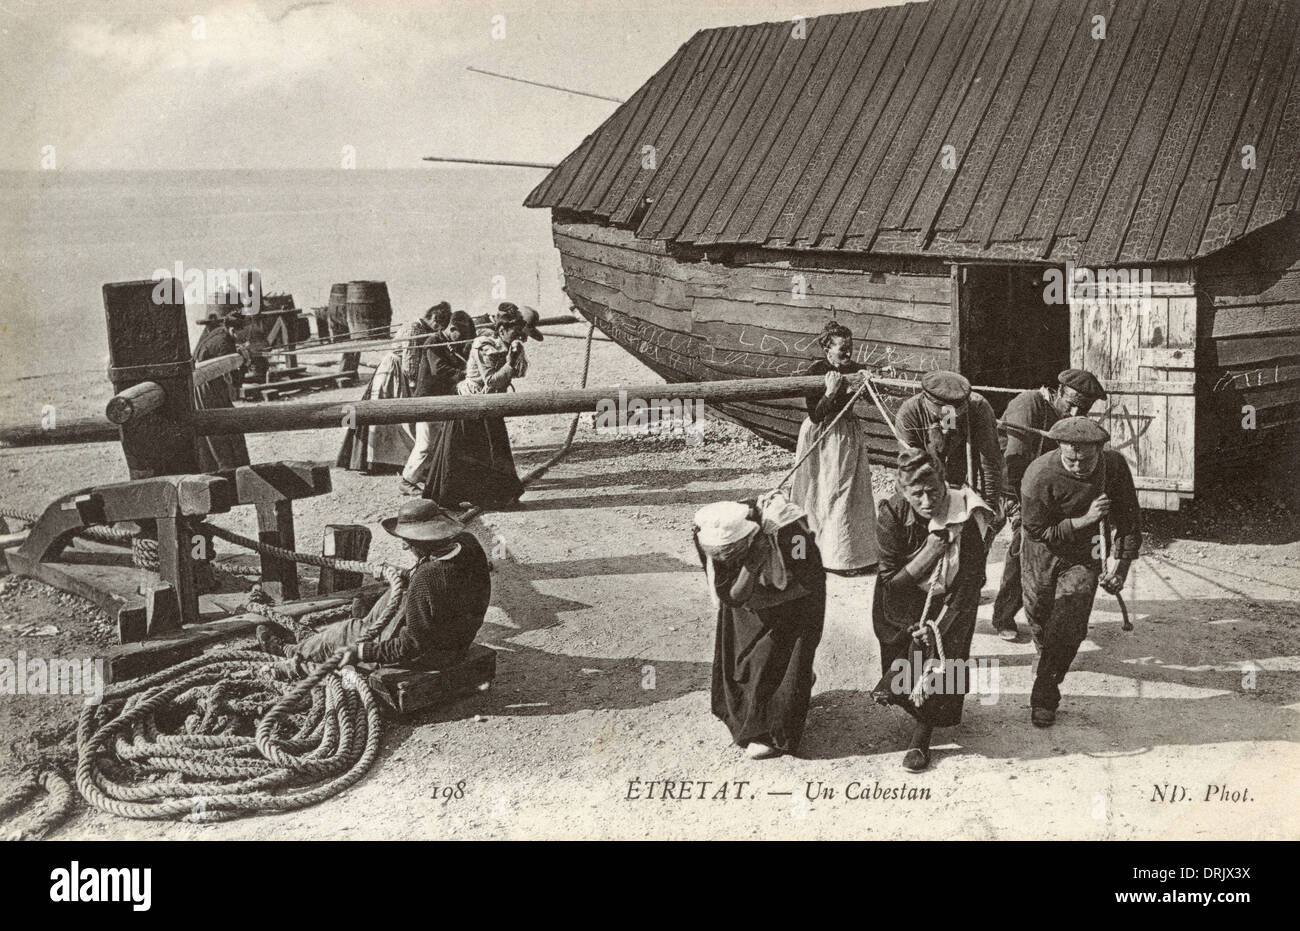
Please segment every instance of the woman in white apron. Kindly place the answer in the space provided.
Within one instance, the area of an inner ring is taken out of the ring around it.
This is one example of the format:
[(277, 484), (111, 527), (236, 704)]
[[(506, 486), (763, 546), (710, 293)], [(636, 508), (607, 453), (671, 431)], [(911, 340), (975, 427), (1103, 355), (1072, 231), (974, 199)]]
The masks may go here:
[[(791, 497), (794, 503), (805, 511), (816, 538), (826, 570), (841, 575), (861, 575), (873, 569), (877, 562), (876, 521), (865, 425), (850, 411), (831, 425), (858, 386), (863, 367), (852, 360), (852, 335), (846, 326), (832, 321), (826, 325), (818, 341), (826, 356), (814, 362), (804, 374), (825, 376), (825, 390), (807, 396), (808, 417), (800, 429), (795, 461), (803, 460), (794, 475)], [(817, 443), (808, 459), (802, 458)]]

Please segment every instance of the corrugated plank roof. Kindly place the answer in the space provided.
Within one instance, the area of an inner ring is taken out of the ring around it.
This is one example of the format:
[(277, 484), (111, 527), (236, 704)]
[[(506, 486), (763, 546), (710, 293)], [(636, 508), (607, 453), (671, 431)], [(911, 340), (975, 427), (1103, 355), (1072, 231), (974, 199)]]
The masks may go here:
[[(700, 32), (530, 193), (526, 205), (578, 211), (618, 225), (634, 224), (638, 237), (702, 246), (747, 244), (767, 247), (1106, 264), (1184, 261), (1209, 254), (1300, 207), (1300, 1), (1266, 0), (933, 0), (805, 20), (806, 37), (797, 39), (790, 21)], [(1093, 16), (1106, 15), (1106, 39), (1093, 38)], [(1241, 164), (1246, 145), (1256, 147), (1255, 168)], [(654, 167), (642, 166), (646, 145), (654, 147)], [(956, 168), (944, 163), (948, 145)]]

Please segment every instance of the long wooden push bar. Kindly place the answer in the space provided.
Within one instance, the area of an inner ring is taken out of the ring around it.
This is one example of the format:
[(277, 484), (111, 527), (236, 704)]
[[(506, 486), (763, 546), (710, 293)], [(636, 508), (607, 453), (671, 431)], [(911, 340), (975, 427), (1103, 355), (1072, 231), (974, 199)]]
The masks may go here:
[[(513, 417), (593, 411), (600, 400), (616, 400), (620, 392), (647, 401), (697, 400), (712, 403), (799, 397), (822, 389), (824, 376), (795, 376), (791, 377), (738, 379), (688, 383), (660, 384), (460, 396), (442, 396), (380, 400), (290, 402), (272, 407), (249, 407), (192, 411), (188, 418), (196, 435), (217, 435), (339, 428), (348, 425), (365, 426), (493, 417)], [(56, 430), (44, 430), (38, 425), (0, 428), (0, 447), (119, 441), (117, 425), (90, 417), (59, 424)], [(874, 384), (917, 390), (918, 383), (899, 379), (873, 378)], [(1018, 392), (1023, 389), (979, 388), (983, 391)]]

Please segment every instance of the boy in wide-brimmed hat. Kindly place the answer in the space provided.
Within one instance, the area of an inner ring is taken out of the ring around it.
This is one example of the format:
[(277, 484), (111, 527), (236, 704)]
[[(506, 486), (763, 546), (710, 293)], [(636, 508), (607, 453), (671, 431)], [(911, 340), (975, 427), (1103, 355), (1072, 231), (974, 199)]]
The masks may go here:
[(416, 499), (402, 503), (398, 516), (381, 521), (385, 530), (403, 541), (406, 548), (417, 556), (402, 603), (392, 619), (378, 631), (371, 630), (388, 609), (388, 592), (365, 615), (334, 623), (295, 644), (291, 633), (278, 624), (264, 624), (257, 628), (257, 639), (267, 653), (312, 663), (325, 663), (341, 649), (350, 650), (349, 660), (413, 668), (435, 669), (461, 661), (483, 622), (491, 597), (490, 570), (486, 554), (471, 532), (431, 501)]

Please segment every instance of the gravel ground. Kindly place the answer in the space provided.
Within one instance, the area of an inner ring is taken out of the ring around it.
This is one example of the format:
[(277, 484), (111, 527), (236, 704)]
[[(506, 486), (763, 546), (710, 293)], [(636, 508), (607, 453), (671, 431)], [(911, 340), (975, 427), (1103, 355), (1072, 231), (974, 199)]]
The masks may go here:
[[(376, 768), (351, 790), (307, 811), (209, 826), (131, 822), (84, 810), (53, 835), (62, 838), (1160, 838), (1271, 839), (1300, 837), (1295, 797), (1300, 709), (1300, 535), (1293, 475), (1230, 477), (1181, 515), (1150, 515), (1150, 550), (1134, 568), (1128, 598), (1136, 630), (1122, 633), (1114, 600), (1099, 595), (1090, 634), (1066, 683), (1058, 726), (1044, 732), (1028, 725), (1034, 648), (993, 637), (988, 620), (1006, 546), (1005, 534), (995, 545), (972, 655), (998, 661), (997, 695), (969, 698), (962, 726), (937, 732), (932, 770), (913, 776), (900, 767), (908, 727), (902, 714), (873, 705), (867, 694), (879, 671), (869, 618), (872, 579), (830, 578), (826, 632), (817, 658), (817, 684), (801, 756), (747, 761), (708, 709), (713, 620), (689, 534), (691, 514), (703, 503), (752, 495), (771, 487), (791, 464), (790, 455), (728, 424), (709, 422), (702, 446), (667, 437), (603, 438), (584, 425), (570, 457), (528, 491), (521, 510), (487, 515), (472, 527), (494, 558), (494, 597), (479, 640), (501, 651), (493, 690), (388, 726)], [(113, 639), (97, 610), (34, 582), (9, 578), (0, 583), (0, 656), (91, 656)], [(69, 489), (126, 478), (119, 448), (107, 445), (0, 451), (0, 504), (32, 510)], [(375, 531), (372, 559), (400, 560), (399, 550), (376, 524), (400, 504), (395, 477), (336, 472), (333, 494), (296, 505), (300, 546), (314, 548), (326, 523), (365, 522)], [(0, 727), (10, 769), (75, 715), (76, 697), (2, 697)], [(564, 437), (568, 416), (516, 419), (509, 424), (521, 472), (547, 459)], [(528, 387), (576, 385), (582, 342), (554, 339), (534, 348)], [(302, 432), (250, 438), (253, 460), (334, 458), (338, 435)], [(620, 349), (598, 344), (590, 384), (636, 384), (658, 380)], [(60, 416), (90, 415), (108, 397), (101, 375), (88, 374), (59, 397)], [(15, 412), (51, 403), (52, 383), (37, 379), (5, 385), (0, 404)], [(237, 585), (252, 560), (225, 548), (220, 558)], [(1187, 799), (1176, 804), (1154, 800), (1155, 788), (1185, 786)], [(233, 513), (219, 521), (244, 533), (254, 528), (252, 513)], [(356, 390), (314, 397), (354, 397)]]

